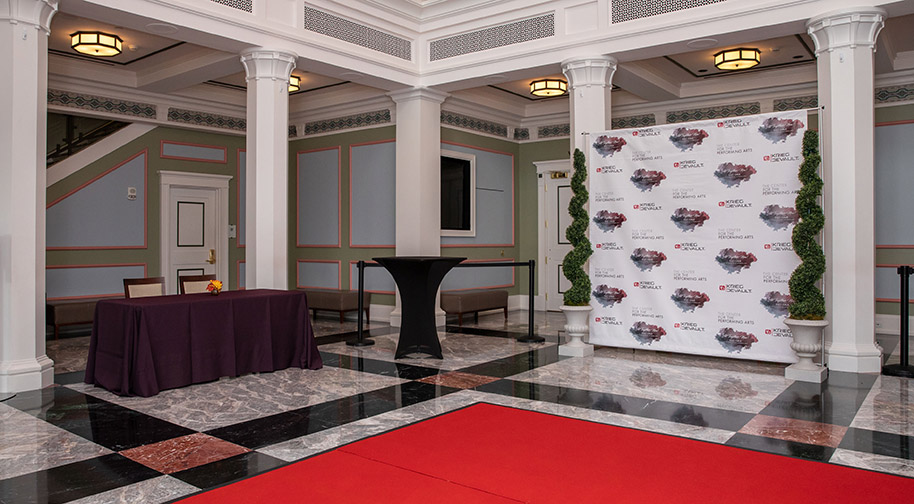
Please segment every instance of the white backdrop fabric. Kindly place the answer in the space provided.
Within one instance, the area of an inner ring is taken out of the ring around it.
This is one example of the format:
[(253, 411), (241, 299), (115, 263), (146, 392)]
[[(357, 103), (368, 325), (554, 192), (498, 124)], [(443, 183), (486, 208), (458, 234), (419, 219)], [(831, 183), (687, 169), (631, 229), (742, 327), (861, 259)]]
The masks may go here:
[(808, 121), (805, 110), (594, 133), (589, 135), (590, 235), (594, 248), (589, 267), (593, 286), (590, 343), (604, 345), (778, 362), (795, 362), (789, 329), (783, 324), (789, 303), (788, 279), (799, 261), (791, 245), (791, 233), (798, 219), (794, 201), (800, 185), (797, 175), (802, 158), (802, 139)]

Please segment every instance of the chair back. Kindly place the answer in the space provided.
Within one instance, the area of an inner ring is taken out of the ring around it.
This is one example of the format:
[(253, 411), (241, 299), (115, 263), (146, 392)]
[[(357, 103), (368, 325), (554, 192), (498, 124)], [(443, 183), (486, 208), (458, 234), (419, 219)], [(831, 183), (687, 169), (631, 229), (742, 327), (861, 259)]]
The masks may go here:
[(216, 274), (208, 274), (206, 275), (194, 275), (182, 276), (179, 278), (180, 282), (180, 293), (185, 294), (204, 293), (211, 280), (216, 280)]
[(161, 296), (165, 294), (165, 281), (164, 277), (148, 277), (146, 278), (136, 278), (124, 279), (124, 289), (126, 298), (135, 298), (155, 296)]

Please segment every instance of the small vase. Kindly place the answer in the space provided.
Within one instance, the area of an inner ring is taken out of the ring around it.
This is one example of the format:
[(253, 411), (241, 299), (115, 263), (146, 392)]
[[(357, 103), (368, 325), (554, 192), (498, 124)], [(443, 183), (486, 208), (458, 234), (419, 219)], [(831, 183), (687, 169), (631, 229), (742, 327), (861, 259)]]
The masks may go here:
[(210, 291), (211, 295), (215, 296), (220, 294), (221, 291), (219, 290), (214, 289)]

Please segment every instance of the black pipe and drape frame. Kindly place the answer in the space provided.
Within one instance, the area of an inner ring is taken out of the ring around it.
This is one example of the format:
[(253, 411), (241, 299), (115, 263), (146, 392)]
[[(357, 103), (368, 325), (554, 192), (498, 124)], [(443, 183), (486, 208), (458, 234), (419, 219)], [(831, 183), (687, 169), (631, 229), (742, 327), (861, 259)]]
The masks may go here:
[(898, 267), (897, 271), (900, 277), (900, 364), (885, 365), (882, 369), (882, 374), (910, 378), (914, 378), (914, 366), (909, 365), (909, 313), (910, 291), (910, 277), (914, 272), (914, 267), (907, 265), (903, 265)]

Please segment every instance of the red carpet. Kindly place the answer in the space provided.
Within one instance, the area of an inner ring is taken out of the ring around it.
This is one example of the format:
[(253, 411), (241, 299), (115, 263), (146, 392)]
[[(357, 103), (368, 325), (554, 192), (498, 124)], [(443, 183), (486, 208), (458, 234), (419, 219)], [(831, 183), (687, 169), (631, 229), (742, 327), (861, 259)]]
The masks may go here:
[(787, 457), (488, 404), (478, 404), (343, 447), (264, 474), (185, 499), (186, 504), (329, 502), (384, 503), (423, 502), (499, 503), (516, 502), (557, 503), (611, 502), (616, 503), (708, 503), (909, 502), (914, 498), (914, 479)]

